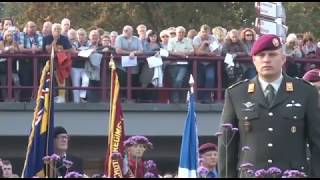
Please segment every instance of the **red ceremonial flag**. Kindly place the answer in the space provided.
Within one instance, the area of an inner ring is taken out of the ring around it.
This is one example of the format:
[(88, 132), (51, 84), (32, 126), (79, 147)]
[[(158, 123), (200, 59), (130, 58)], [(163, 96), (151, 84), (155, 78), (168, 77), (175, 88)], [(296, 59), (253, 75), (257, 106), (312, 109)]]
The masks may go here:
[(123, 142), (125, 137), (124, 132), (124, 119), (122, 110), (119, 98), (119, 91), (120, 87), (117, 74), (115, 69), (115, 65), (111, 57), (110, 64), (112, 70), (111, 75), (111, 79), (110, 102), (109, 122), (108, 143), (108, 147), (105, 162), (105, 173), (108, 177), (117, 178), (123, 178), (124, 175), (123, 170), (123, 165), (124, 151), (125, 151)]

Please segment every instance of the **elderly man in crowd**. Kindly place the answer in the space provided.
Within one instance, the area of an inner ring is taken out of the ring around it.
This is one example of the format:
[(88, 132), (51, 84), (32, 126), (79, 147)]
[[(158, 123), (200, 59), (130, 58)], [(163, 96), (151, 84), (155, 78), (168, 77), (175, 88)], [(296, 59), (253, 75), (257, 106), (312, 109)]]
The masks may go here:
[[(36, 24), (32, 21), (29, 21), (26, 25), (26, 32), (21, 32), (20, 37), (19, 48), (22, 53), (34, 54), (42, 51), (42, 47), (43, 43), (42, 35), (37, 33), (37, 28)], [(33, 72), (33, 64), (32, 59), (24, 59), (19, 62), (19, 72), (20, 82), (22, 86), (32, 86), (34, 77), (31, 75)], [(21, 100), (24, 101), (30, 101), (30, 99), (32, 95), (32, 89), (26, 89), (21, 92)]]
[[(49, 53), (51, 53), (52, 46), (54, 49), (54, 51), (55, 53), (60, 52), (72, 52), (74, 51), (67, 37), (62, 35), (61, 34), (62, 29), (60, 24), (56, 23), (52, 25), (52, 35), (51, 35), (44, 37), (43, 42), (43, 50)], [(58, 77), (57, 72), (56, 74), (56, 78), (59, 88), (62, 88), (58, 90), (58, 96), (55, 97), (55, 102), (58, 103), (63, 103), (66, 101), (65, 96), (65, 89), (63, 89), (65, 86), (65, 78), (66, 76), (67, 78), (68, 74), (64, 74), (64, 77)]]
[[(132, 58), (138, 55), (143, 53), (143, 47), (141, 41), (138, 37), (134, 36), (133, 35), (133, 30), (132, 26), (126, 25), (123, 29), (122, 35), (119, 35), (116, 39), (115, 50), (116, 48), (116, 53), (120, 55), (129, 55), (131, 59)], [(126, 68), (121, 66), (120, 61), (116, 61), (117, 71), (119, 78), (120, 84), (123, 88), (127, 86), (127, 81)], [(139, 77), (138, 75), (139, 71), (139, 67), (138, 65), (134, 67), (131, 67), (132, 79), (133, 86), (139, 86)], [(122, 94), (122, 97), (126, 95)]]
[[(211, 28), (207, 25), (206, 24), (201, 26), (199, 34), (193, 39), (193, 45), (195, 49), (195, 54), (198, 56), (216, 56), (218, 53), (218, 48), (217, 46), (215, 50), (211, 48), (214, 43), (218, 45), (218, 41), (214, 36), (210, 35), (210, 32)], [(215, 80), (216, 66), (214, 62), (200, 62), (198, 65), (198, 87), (203, 88), (209, 88), (213, 89), (215, 86)], [(202, 103), (212, 103), (213, 101), (213, 96), (214, 92), (210, 91), (199, 91), (199, 98)]]
[(206, 168), (208, 171), (205, 175), (206, 178), (216, 178), (220, 177), (218, 175), (217, 163), (218, 159), (217, 147), (216, 144), (210, 143), (204, 143), (206, 144), (202, 144), (199, 148), (199, 152), (201, 160), (200, 163), (200, 167)]
[[(176, 28), (176, 32), (177, 36), (173, 38), (170, 39), (168, 45), (168, 50), (170, 55), (175, 56), (182, 59), (179, 61), (175, 61), (168, 65), (168, 69), (171, 79), (172, 87), (175, 88), (181, 88), (186, 77), (187, 73), (188, 63), (189, 62), (184, 59), (187, 59), (189, 56), (194, 54), (194, 50), (192, 45), (192, 41), (188, 38), (185, 37), (186, 30), (184, 27), (180, 26)], [(171, 102), (176, 103), (178, 103), (184, 101), (184, 97), (182, 93), (178, 93), (180, 92), (175, 90), (171, 93)]]
[(62, 32), (61, 30), (61, 35), (66, 36), (67, 38), (68, 34), (68, 30), (69, 31), (71, 27), (71, 23), (69, 19), (68, 18), (64, 18), (61, 22)]

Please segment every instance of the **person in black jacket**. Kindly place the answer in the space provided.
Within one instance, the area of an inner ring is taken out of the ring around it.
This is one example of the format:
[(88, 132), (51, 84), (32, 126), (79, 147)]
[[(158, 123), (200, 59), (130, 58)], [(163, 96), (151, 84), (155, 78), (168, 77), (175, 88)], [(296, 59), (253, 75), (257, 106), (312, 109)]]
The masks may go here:
[[(82, 160), (70, 154), (67, 154), (68, 147), (69, 143), (69, 136), (65, 128), (60, 126), (56, 127), (55, 126), (54, 135), (55, 140), (54, 143), (55, 153), (60, 156), (60, 160), (57, 162), (56, 167), (57, 173), (56, 171), (57, 176), (61, 176), (64, 177), (68, 172), (75, 171), (79, 173), (83, 174), (83, 167)], [(68, 161), (72, 161), (72, 164), (68, 163)]]

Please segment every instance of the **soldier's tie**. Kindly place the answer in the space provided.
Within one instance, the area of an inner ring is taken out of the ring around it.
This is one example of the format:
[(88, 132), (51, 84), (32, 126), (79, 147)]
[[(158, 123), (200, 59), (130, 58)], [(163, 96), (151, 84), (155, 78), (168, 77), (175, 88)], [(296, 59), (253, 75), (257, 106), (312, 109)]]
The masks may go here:
[(269, 84), (266, 88), (266, 96), (267, 102), (269, 106), (271, 105), (275, 97), (275, 90), (271, 84)]

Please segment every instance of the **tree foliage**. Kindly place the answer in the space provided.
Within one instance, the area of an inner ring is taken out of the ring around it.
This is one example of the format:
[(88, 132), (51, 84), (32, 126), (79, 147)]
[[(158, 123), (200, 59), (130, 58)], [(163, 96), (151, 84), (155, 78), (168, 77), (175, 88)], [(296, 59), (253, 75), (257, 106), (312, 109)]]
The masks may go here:
[[(11, 2), (2, 3), (4, 10), (0, 16), (10, 16), (14, 17), (16, 24), (21, 28), (30, 20), (35, 21), (40, 27), (46, 17), (51, 16), (53, 22), (60, 22), (64, 17), (68, 17), (71, 21), (71, 25), (76, 29), (82, 27), (88, 30), (94, 27), (100, 27), (109, 31), (115, 30), (121, 32), (123, 25), (131, 25), (135, 27), (140, 24), (146, 24), (148, 28), (158, 31), (173, 26), (181, 25), (188, 29), (194, 28), (198, 30), (202, 24), (207, 24), (212, 27), (219, 26), (223, 26), (229, 30), (233, 28), (253, 27), (256, 16), (254, 2), (160, 2), (21, 2), (17, 3)], [(320, 17), (319, 2), (313, 2), (303, 3), (295, 2), (285, 2), (284, 5), (286, 10), (287, 24), (289, 27), (289, 32), (303, 32), (310, 31), (319, 36), (318, 28)]]

